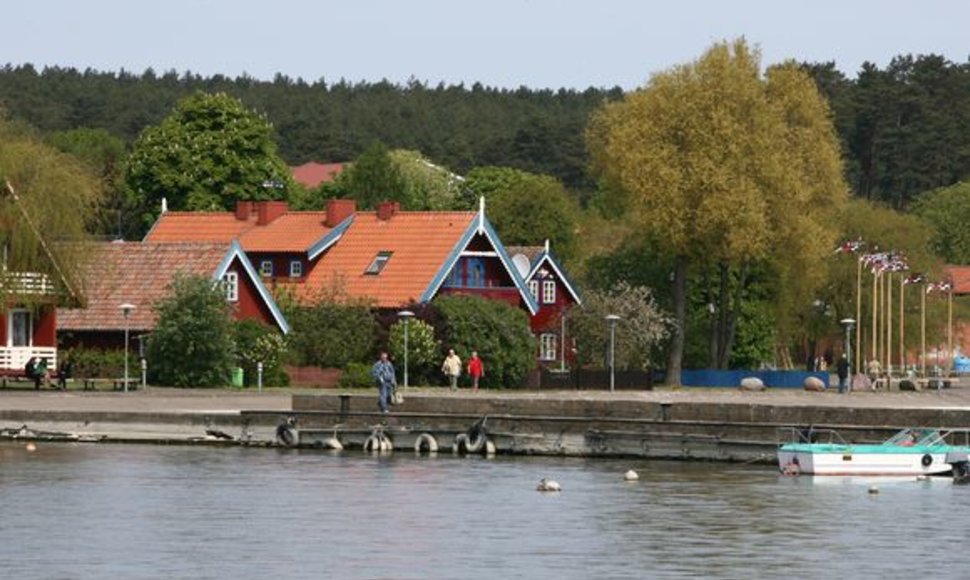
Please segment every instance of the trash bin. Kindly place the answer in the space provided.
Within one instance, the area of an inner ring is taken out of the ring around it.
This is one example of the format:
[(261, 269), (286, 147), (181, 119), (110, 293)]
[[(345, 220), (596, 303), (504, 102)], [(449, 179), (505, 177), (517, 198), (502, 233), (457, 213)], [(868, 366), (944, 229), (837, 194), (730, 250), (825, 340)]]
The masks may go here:
[(233, 387), (238, 388), (242, 388), (244, 385), (244, 370), (240, 367), (235, 367), (232, 372), (231, 383)]

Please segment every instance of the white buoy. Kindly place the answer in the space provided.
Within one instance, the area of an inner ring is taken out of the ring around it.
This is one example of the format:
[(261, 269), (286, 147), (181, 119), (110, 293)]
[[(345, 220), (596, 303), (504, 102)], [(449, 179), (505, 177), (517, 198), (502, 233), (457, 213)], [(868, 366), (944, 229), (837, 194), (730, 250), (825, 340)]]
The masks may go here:
[(342, 444), (337, 437), (331, 437), (323, 440), (322, 445), (325, 449), (340, 451), (344, 448)]
[(929, 479), (929, 477), (925, 475), (917, 475), (916, 478), (917, 481), (928, 481)]
[(632, 482), (637, 481), (639, 477), (637, 472), (631, 469), (627, 471), (624, 475), (624, 481), (628, 482)]
[(28, 442), (25, 447), (26, 451), (31, 452), (35, 452), (37, 449), (36, 445), (32, 442)]
[(544, 492), (561, 492), (561, 487), (559, 483), (555, 481), (546, 478), (542, 478), (539, 483), (537, 487), (537, 491)]
[(871, 495), (878, 494), (879, 492), (879, 488), (875, 485), (871, 485), (868, 489), (868, 493)]

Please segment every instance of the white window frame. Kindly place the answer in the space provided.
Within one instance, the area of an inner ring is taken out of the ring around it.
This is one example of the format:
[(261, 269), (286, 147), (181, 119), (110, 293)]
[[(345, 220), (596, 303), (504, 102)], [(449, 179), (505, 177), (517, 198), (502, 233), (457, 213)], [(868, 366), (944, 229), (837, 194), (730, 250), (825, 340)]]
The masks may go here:
[(232, 302), (237, 302), (239, 298), (239, 280), (238, 273), (234, 271), (229, 271), (224, 274), (223, 281), (225, 288), (227, 301)]
[(291, 260), (289, 264), (289, 277), (294, 278), (298, 278), (303, 276), (302, 261), (298, 259), (294, 260)]
[[(8, 310), (7, 345), (7, 347), (33, 347), (33, 318), (31, 310), (17, 308)], [(27, 344), (22, 345), (14, 344), (14, 335), (15, 321), (19, 315), (25, 316), (26, 324), (26, 340)]]
[(556, 282), (553, 280), (544, 280), (542, 284), (542, 302), (545, 304), (552, 304), (556, 302)]
[(273, 264), (272, 260), (265, 259), (260, 261), (260, 265), (259, 272), (262, 277), (273, 277)]
[(540, 335), (540, 360), (547, 361), (551, 361), (556, 360), (558, 352), (558, 336), (554, 333), (544, 333)]
[(528, 285), (529, 291), (533, 298), (537, 301), (539, 300), (539, 282), (536, 280), (529, 280)]

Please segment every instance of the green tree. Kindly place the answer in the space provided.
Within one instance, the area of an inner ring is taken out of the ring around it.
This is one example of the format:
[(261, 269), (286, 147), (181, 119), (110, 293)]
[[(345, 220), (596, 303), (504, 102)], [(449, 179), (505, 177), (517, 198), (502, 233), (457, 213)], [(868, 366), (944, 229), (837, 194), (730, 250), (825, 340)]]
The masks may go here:
[(942, 259), (951, 264), (970, 264), (970, 230), (967, 226), (970, 221), (970, 182), (962, 181), (954, 185), (926, 192), (918, 196), (912, 208), (913, 213), (923, 218), (934, 228), (932, 242), (934, 250)]
[(128, 189), (141, 200), (144, 223), (150, 224), (158, 214), (161, 198), (166, 198), (170, 209), (195, 211), (206, 210), (231, 210), (239, 200), (287, 199), (292, 183), (290, 170), (277, 153), (271, 126), (264, 117), (246, 108), (238, 99), (222, 93), (210, 94), (199, 92), (179, 102), (174, 111), (159, 124), (145, 129), (135, 143), (125, 171), (125, 182)]
[(460, 209), (462, 204), (461, 193), (464, 187), (463, 178), (432, 162), (417, 151), (399, 149), (389, 152), (390, 160), (397, 169), (404, 188), (403, 199), (409, 200), (406, 209), (422, 211), (427, 210), (435, 211)]
[(352, 165), (339, 175), (333, 184), (325, 184), (325, 191), (336, 193), (356, 200), (360, 209), (374, 209), (381, 201), (398, 201), (406, 209), (412, 208), (412, 200), (408, 198), (405, 184), (398, 166), (393, 162), (386, 146), (379, 142), (374, 142), (356, 159)]
[[(735, 290), (747, 288), (758, 261), (770, 261), (780, 282), (779, 288), (802, 296), (822, 281), (804, 266), (822, 258), (833, 242), (836, 234), (828, 229), (826, 218), (833, 208), (842, 204), (846, 194), (838, 146), (825, 102), (809, 77), (791, 64), (770, 69), (762, 76), (759, 53), (742, 40), (714, 45), (698, 61), (654, 75), (646, 87), (628, 95), (623, 101), (606, 104), (592, 119), (587, 135), (596, 171), (614, 187), (628, 191), (632, 217), (643, 227), (654, 228), (668, 255), (673, 256), (672, 303), (676, 325), (668, 352), (667, 383), (679, 384), (687, 326), (688, 278), (691, 267), (712, 266), (718, 270), (718, 366), (727, 364), (736, 334), (738, 315), (743, 297)], [(732, 292), (732, 275), (739, 281)]]
[[(430, 380), (439, 363), (440, 343), (435, 337), (434, 327), (422, 320), (412, 319), (407, 324), (407, 354), (409, 383), (413, 385)], [(398, 372), (403, 378), (405, 324), (402, 320), (391, 325), (389, 340), (389, 353), (395, 362)]]
[(288, 384), (289, 378), (282, 368), (283, 357), (287, 351), (287, 343), (284, 336), (275, 329), (252, 319), (235, 321), (234, 330), (237, 363), (244, 371), (244, 381), (247, 386), (257, 385), (258, 379), (258, 365), (262, 362), (263, 385), (284, 386)]
[(548, 239), (557, 256), (567, 262), (577, 255), (577, 234), (579, 227), (579, 210), (577, 202), (556, 179), (549, 176), (533, 174), (510, 168), (489, 167), (472, 170), (466, 182), (467, 191), (487, 198), (487, 214), (505, 245), (537, 245)]
[[(530, 329), (528, 318), (524, 311), (500, 301), (468, 296), (442, 296), (434, 300), (434, 305), (439, 309), (444, 321), (443, 328), (439, 329), (443, 351), (454, 349), (465, 362), (473, 350), (478, 352), (485, 364), (486, 373), (481, 386), (489, 387), (517, 387), (535, 366), (537, 353), (536, 343)], [(443, 359), (444, 351), (438, 355)]]
[[(4, 260), (1, 278), (8, 272), (36, 272), (46, 274), (67, 297), (76, 300), (81, 298), (79, 281), (85, 264), (86, 254), (81, 244), (63, 242), (81, 242), (87, 239), (86, 226), (92, 219), (103, 192), (98, 181), (79, 161), (42, 143), (29, 127), (8, 121), (0, 112), (0, 245)], [(6, 305), (19, 285), (5, 283), (0, 279), (0, 303)], [(42, 297), (34, 292), (16, 297), (23, 304)]]
[(158, 321), (149, 341), (147, 355), (150, 378), (153, 384), (182, 387), (206, 387), (223, 386), (229, 383), (231, 369), (235, 366), (235, 350), (232, 313), (223, 290), (205, 276), (180, 276), (175, 278), (168, 288), (168, 295), (154, 306)]
[(284, 310), (292, 328), (288, 340), (291, 358), (295, 364), (318, 366), (322, 368), (342, 368), (353, 362), (367, 360), (373, 348), (377, 326), (368, 302), (349, 297), (338, 282), (331, 287), (322, 289), (315, 298), (304, 303), (288, 303), (283, 299)]

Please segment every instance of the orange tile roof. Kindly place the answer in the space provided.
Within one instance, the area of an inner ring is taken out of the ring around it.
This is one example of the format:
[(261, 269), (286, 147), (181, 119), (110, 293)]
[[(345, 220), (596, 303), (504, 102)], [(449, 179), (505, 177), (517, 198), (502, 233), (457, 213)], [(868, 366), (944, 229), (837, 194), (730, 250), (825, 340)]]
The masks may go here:
[(228, 244), (187, 243), (177, 244), (155, 244), (132, 242), (94, 244), (90, 262), (85, 269), (82, 291), (87, 300), (86, 308), (57, 310), (58, 330), (125, 330), (125, 321), (119, 306), (126, 302), (135, 306), (129, 317), (129, 328), (133, 330), (153, 329), (157, 318), (153, 310), (154, 303), (168, 295), (168, 286), (178, 273), (206, 276), (212, 276), (229, 250)]
[(953, 294), (970, 294), (970, 266), (962, 266), (946, 265), (945, 270), (951, 279), (953, 284)]
[(228, 243), (235, 239), (239, 241), (246, 252), (304, 252), (331, 229), (324, 224), (326, 212), (318, 211), (287, 212), (268, 224), (259, 226), (255, 215), (240, 221), (233, 212), (170, 212), (163, 213), (143, 241), (153, 243), (210, 242)]
[[(320, 258), (301, 287), (302, 297), (310, 299), (315, 291), (332, 286), (335, 279), (339, 279), (350, 296), (372, 298), (378, 307), (397, 307), (414, 300), (419, 300), (477, 215), (473, 212), (397, 212), (390, 220), (378, 220), (376, 212), (357, 212), (353, 222), (339, 241)], [(394, 252), (379, 275), (368, 275), (363, 273), (381, 250)]]
[(325, 182), (330, 182), (345, 169), (347, 163), (319, 163), (311, 161), (298, 166), (291, 167), (292, 174), (295, 181), (309, 188), (314, 188)]

